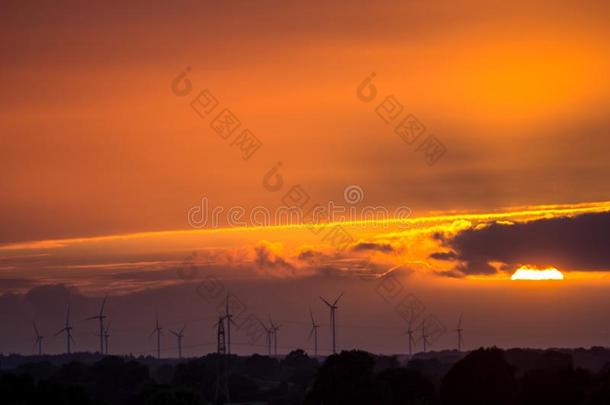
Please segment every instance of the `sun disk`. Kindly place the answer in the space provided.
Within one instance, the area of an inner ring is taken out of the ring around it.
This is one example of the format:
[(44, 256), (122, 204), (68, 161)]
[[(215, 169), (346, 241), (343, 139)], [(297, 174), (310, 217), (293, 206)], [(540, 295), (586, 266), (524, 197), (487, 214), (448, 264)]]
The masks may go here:
[(518, 269), (515, 272), (511, 277), (511, 280), (564, 280), (564, 275), (560, 271), (555, 268), (538, 269), (527, 266), (523, 266)]

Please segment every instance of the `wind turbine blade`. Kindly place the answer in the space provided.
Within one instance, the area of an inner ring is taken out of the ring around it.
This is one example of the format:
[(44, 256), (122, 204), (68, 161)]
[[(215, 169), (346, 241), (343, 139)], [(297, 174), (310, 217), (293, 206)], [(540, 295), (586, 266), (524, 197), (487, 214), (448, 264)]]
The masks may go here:
[(66, 318), (66, 327), (70, 326), (69, 325), (70, 313), (70, 303), (68, 303)]
[(75, 339), (71, 336), (73, 335), (70, 335), (70, 341), (71, 339), (72, 343), (76, 343)]
[(185, 330), (186, 325), (184, 325), (181, 329), (179, 333), (181, 336), (183, 334), (184, 328)]
[(177, 337), (180, 335), (176, 332), (170, 329), (168, 329), (170, 333), (171, 333)]
[(320, 295), (320, 299), (327, 305), (332, 308), (334, 306), (331, 304), (322, 297)]
[(103, 314), (104, 308), (106, 303), (107, 297), (107, 295), (106, 295), (103, 300), (99, 315), (102, 316)]
[(57, 336), (66, 330), (66, 328), (63, 328), (57, 332), (56, 333), (54, 336)]
[(462, 314), (461, 312), (459, 317), (458, 324), (458, 329), (462, 328), (461, 327), (462, 319)]
[(33, 325), (37, 338), (41, 337), (40, 336), (40, 335), (35, 322), (33, 322)]
[(315, 329), (315, 327), (312, 327), (312, 328), (308, 337), (307, 341), (309, 341), (314, 333)]
[(344, 293), (343, 291), (335, 301), (334, 300), (333, 306), (335, 306), (337, 304), (344, 294)]

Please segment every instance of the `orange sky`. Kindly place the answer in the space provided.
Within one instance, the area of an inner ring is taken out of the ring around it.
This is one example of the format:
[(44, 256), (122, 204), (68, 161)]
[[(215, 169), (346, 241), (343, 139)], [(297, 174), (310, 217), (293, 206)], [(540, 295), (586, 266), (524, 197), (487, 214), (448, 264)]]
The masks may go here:
[[(277, 199), (260, 188), (260, 177), (279, 160), (288, 176), (322, 201), (339, 198), (345, 185), (360, 184), (372, 204), (408, 205), (422, 215), (433, 209), (495, 208), (499, 206), (605, 200), (608, 96), (610, 92), (607, 6), (604, 2), (527, 4), (475, 2), (422, 2), (346, 5), (334, 4), (299, 6), (267, 2), (256, 5), (195, 2), (172, 7), (146, 4), (113, 7), (44, 4), (31, 7), (14, 1), (3, 14), (0, 121), (0, 157), (4, 174), (0, 179), (3, 192), (0, 238), (3, 242), (185, 228), (184, 210), (207, 195), (217, 205), (277, 205)], [(168, 86), (187, 64), (196, 89), (208, 88), (265, 144), (257, 155), (245, 163), (188, 106), (188, 101), (175, 97)], [(355, 97), (356, 86), (371, 72), (375, 72), (380, 96), (393, 95), (449, 149), (441, 164), (430, 167), (374, 113), (375, 105), (363, 103)]]
[[(171, 5), (111, 2), (89, 6), (74, 2), (28, 4), (7, 1), (0, 16), (0, 169), (0, 292), (25, 291), (40, 284), (57, 283), (75, 285), (88, 294), (116, 293), (127, 294), (184, 283), (170, 275), (194, 251), (207, 271), (218, 270), (228, 279), (313, 279), (351, 275), (376, 277), (400, 265), (400, 276), (434, 290), (426, 299), (441, 310), (461, 289), (500, 289), (510, 296), (492, 304), (502, 309), (520, 294), (526, 299), (510, 311), (512, 317), (537, 300), (525, 290), (511, 295), (510, 271), (527, 259), (555, 265), (566, 274), (566, 295), (579, 300), (578, 287), (607, 288), (604, 255), (574, 248), (574, 257), (561, 256), (562, 248), (537, 241), (540, 253), (529, 251), (523, 260), (498, 253), (495, 246), (471, 247), (486, 240), (483, 228), (498, 220), (518, 224), (555, 218), (539, 227), (564, 226), (597, 230), (565, 219), (609, 211), (607, 179), (610, 174), (608, 106), (610, 99), (610, 5), (604, 1), (566, 2), (409, 1), (288, 3), (284, 2), (181, 2)], [(311, 202), (344, 201), (344, 188), (356, 184), (365, 194), (356, 207), (383, 206), (391, 212), (404, 205), (412, 212), (402, 225), (346, 225), (354, 240), (340, 253), (325, 240), (300, 227), (202, 231), (189, 226), (187, 212), (207, 197), (211, 207), (278, 208), (288, 187), (299, 184), (311, 197)], [(263, 145), (248, 161), (210, 128), (212, 116), (202, 120), (188, 104), (203, 89), (209, 89), (223, 108), (230, 108)], [(394, 96), (404, 107), (402, 115), (413, 114), (447, 148), (444, 157), (429, 166), (423, 154), (404, 142), (375, 112), (386, 96)], [(280, 193), (263, 188), (263, 176), (280, 161), (285, 187)], [(374, 71), (377, 99), (367, 104), (357, 97), (357, 86)], [(172, 93), (172, 81), (188, 66), (193, 90), (184, 98)], [(563, 344), (600, 342), (604, 337), (588, 335)], [(514, 238), (513, 229), (500, 226), (498, 238)], [(431, 254), (456, 254), (451, 260), (436, 260)], [(547, 263), (554, 248), (558, 263)], [(301, 259), (304, 251), (317, 259)], [(476, 313), (474, 300), (465, 305)]]

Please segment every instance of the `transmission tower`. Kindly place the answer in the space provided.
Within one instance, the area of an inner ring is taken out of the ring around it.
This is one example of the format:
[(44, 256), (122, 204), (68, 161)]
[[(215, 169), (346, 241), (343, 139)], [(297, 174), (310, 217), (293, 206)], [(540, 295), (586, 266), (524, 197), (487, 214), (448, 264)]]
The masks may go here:
[(227, 344), (224, 323), (225, 317), (221, 316), (218, 320), (217, 327), (217, 379), (216, 390), (214, 404), (219, 405), (227, 404), (230, 402), (228, 385), (227, 348)]

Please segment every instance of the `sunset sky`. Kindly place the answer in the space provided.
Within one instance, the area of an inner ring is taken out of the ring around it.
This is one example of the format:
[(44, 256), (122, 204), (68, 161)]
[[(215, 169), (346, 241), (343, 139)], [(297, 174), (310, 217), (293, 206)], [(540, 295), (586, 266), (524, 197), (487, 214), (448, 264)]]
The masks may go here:
[[(466, 349), (482, 346), (572, 347), (610, 344), (610, 158), (610, 3), (601, 1), (490, 2), (486, 1), (318, 2), (241, 1), (145, 2), (5, 2), (0, 5), (0, 191), (0, 352), (31, 352), (34, 319), (47, 337), (46, 351), (60, 353), (65, 342), (51, 336), (63, 326), (67, 302), (72, 302), (77, 350), (95, 350), (96, 323), (82, 320), (95, 314), (102, 297), (109, 294), (108, 308), (116, 353), (152, 353), (155, 343), (147, 339), (157, 310), (164, 327), (176, 328), (186, 323), (185, 354), (197, 355), (214, 350), (214, 325), (222, 295), (231, 291), (247, 313), (266, 323), (270, 317), (283, 325), (279, 336), (282, 353), (297, 347), (309, 348), (309, 308), (321, 324), (321, 352), (329, 353), (328, 311), (318, 296), (334, 299), (344, 291), (338, 315), (340, 348), (358, 348), (385, 353), (405, 353), (407, 322), (398, 302), (408, 295), (426, 307), (420, 315), (440, 324), (433, 350), (455, 348), (457, 320), (462, 313)], [(331, 201), (355, 215), (311, 226), (271, 221), (262, 225), (248, 220), (255, 209), (276, 212), (296, 187), (307, 195), (306, 208)], [(511, 275), (522, 266), (533, 269), (556, 268), (565, 276), (561, 281), (511, 281)], [(240, 330), (235, 339), (239, 353), (265, 352), (264, 339), (252, 338)], [(241, 124), (232, 133), (220, 132), (214, 122), (227, 108)], [(410, 116), (424, 129), (410, 143), (396, 128)], [(359, 221), (368, 207), (382, 207), (388, 214), (383, 221)], [(247, 132), (261, 144), (249, 157), (241, 147)], [(435, 139), (445, 152), (432, 162), (425, 141)], [(201, 214), (221, 206), (219, 220), (201, 225)], [(238, 223), (225, 212), (237, 206), (247, 214)], [(348, 236), (339, 246), (330, 234), (339, 228)], [(167, 334), (164, 349), (169, 357), (174, 343)], [(201, 114), (206, 99), (212, 112)]]

